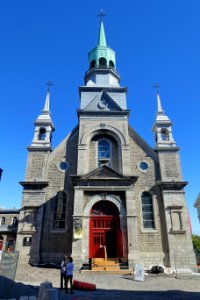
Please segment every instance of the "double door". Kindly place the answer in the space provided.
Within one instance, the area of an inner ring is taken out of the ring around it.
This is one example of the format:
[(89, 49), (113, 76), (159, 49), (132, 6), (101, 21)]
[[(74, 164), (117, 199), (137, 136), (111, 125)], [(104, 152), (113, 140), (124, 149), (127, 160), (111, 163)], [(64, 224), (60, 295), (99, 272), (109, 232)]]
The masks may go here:
[(121, 256), (121, 250), (120, 252), (122, 239), (121, 238), (121, 231), (118, 229), (119, 225), (119, 221), (117, 217), (115, 216), (107, 216), (103, 215), (105, 216), (91, 216), (90, 219), (90, 244), (89, 257), (92, 258), (96, 257), (97, 258), (104, 258), (106, 254), (108, 258), (109, 257), (113, 257), (112, 258)]

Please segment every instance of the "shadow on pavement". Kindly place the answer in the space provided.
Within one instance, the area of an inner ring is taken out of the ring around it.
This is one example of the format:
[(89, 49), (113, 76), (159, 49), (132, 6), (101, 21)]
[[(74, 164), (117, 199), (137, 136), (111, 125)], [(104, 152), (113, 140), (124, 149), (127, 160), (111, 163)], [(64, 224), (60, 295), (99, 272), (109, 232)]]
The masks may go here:
[(101, 300), (99, 299), (108, 300), (127, 300), (131, 299), (138, 300), (155, 300), (153, 299), (160, 300), (199, 300), (200, 298), (200, 292), (186, 292), (177, 290), (159, 291), (130, 291), (122, 290), (124, 291), (116, 290), (107, 290), (99, 289), (94, 292), (81, 291), (75, 290), (73, 295), (66, 295), (63, 291), (59, 292), (59, 300), (63, 300), (70, 299), (77, 300), (81, 299), (86, 300)]

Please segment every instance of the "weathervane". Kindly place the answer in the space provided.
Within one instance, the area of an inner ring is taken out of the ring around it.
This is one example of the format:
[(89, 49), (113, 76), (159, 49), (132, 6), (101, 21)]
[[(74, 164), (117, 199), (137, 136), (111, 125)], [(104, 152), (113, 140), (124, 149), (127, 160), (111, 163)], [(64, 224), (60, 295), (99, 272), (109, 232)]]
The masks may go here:
[(159, 90), (160, 86), (158, 83), (156, 83), (152, 86), (155, 88), (156, 92), (156, 94), (159, 94)]
[(48, 86), (48, 92), (50, 92), (52, 84), (53, 85), (54, 85), (51, 81), (50, 79), (49, 81), (46, 85)]
[(103, 20), (103, 16), (104, 18), (106, 16), (103, 10), (102, 8), (97, 16), (100, 17), (101, 22)]

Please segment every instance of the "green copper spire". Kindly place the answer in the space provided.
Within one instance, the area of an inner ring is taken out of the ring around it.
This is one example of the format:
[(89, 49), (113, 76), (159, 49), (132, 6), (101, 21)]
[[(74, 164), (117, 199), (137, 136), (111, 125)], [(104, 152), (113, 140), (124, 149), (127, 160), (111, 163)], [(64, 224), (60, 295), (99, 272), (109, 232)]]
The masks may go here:
[(115, 53), (111, 48), (107, 46), (105, 33), (103, 19), (102, 19), (105, 15), (103, 12), (103, 10), (101, 10), (99, 15), (98, 15), (100, 18), (100, 25), (98, 42), (97, 46), (90, 51), (89, 54), (89, 61), (90, 69), (93, 68), (110, 68), (115, 69), (116, 67)]
[(107, 46), (106, 41), (104, 26), (103, 22), (101, 19), (100, 26), (99, 37), (98, 46)]

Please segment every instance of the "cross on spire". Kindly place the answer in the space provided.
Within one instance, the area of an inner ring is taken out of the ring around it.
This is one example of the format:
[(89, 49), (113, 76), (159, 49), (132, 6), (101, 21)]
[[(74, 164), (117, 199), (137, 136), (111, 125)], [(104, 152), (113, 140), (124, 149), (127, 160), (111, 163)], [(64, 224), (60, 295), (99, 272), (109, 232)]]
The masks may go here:
[(46, 85), (48, 86), (48, 92), (50, 92), (52, 84), (53, 85), (54, 85), (51, 81), (50, 79), (49, 81)]
[(155, 88), (156, 92), (156, 94), (159, 94), (159, 90), (160, 86), (158, 83), (156, 83), (152, 86)]
[(106, 15), (103, 10), (102, 8), (97, 16), (100, 17), (100, 21), (104, 20), (103, 19), (103, 17), (107, 16)]

